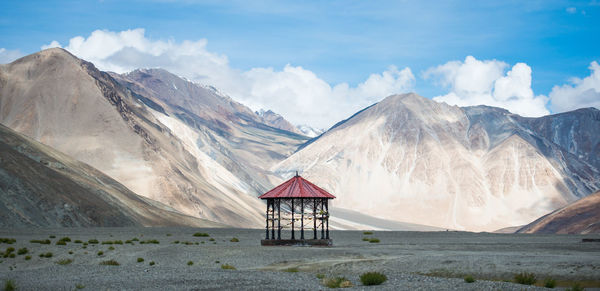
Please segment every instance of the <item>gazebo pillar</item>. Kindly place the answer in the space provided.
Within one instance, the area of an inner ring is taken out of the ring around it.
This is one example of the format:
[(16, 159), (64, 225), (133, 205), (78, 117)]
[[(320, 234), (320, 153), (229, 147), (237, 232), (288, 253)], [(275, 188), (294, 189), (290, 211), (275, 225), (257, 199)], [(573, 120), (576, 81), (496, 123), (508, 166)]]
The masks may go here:
[(329, 200), (325, 199), (325, 203), (326, 213), (326, 239), (330, 239), (329, 234), (329, 216), (328, 205), (328, 201)]
[(270, 239), (269, 238), (269, 208), (272, 199), (267, 199), (266, 219), (266, 240)]
[(281, 240), (281, 199), (277, 199), (278, 217), (278, 224), (277, 239), (280, 240)]
[(321, 213), (320, 217), (321, 221), (321, 239), (324, 239), (324, 228), (325, 224), (324, 215), (324, 203), (325, 199), (321, 199), (321, 209), (320, 213)]
[(313, 235), (314, 235), (313, 239), (317, 239), (317, 218), (316, 214), (317, 210), (317, 200), (315, 197), (313, 200)]
[(304, 199), (302, 198), (300, 198), (301, 202), (301, 235), (300, 239), (304, 240), (304, 225), (303, 221), (304, 215)]
[(295, 239), (294, 226), (294, 200), (292, 197), (291, 202), (291, 238), (292, 240)]
[(271, 239), (275, 240), (275, 199), (271, 199), (271, 211), (272, 209), (271, 216)]

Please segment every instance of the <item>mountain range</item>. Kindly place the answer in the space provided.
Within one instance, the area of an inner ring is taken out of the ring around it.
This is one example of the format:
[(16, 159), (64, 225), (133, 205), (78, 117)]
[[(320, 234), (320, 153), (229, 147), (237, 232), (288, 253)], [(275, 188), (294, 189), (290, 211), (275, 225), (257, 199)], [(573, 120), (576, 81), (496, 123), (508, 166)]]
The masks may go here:
[[(56, 163), (68, 166), (56, 181), (80, 181), (85, 177), (110, 183), (87, 183), (81, 193), (98, 188), (96, 201), (104, 209), (124, 213), (120, 219), (108, 222), (86, 216), (60, 216), (66, 209), (58, 202), (70, 198), (69, 209), (90, 209), (90, 204), (78, 205), (75, 192), (68, 197), (47, 178), (39, 183), (48, 183), (48, 193), (30, 190), (37, 176), (48, 177), (57, 170), (42, 163), (42, 169), (27, 176), (2, 163), (0, 173), (6, 173), (0, 183), (0, 195), (6, 202), (8, 216), (1, 216), (5, 225), (117, 225), (171, 225), (176, 217), (190, 225), (264, 227), (264, 204), (255, 198), (297, 172), (336, 195), (333, 206), (342, 216), (331, 225), (341, 228), (376, 226), (412, 229), (454, 229), (485, 231), (525, 224), (600, 190), (600, 111), (590, 108), (537, 118), (525, 118), (499, 108), (483, 106), (467, 107), (448, 106), (414, 94), (394, 95), (366, 108), (324, 132), (305, 126), (295, 126), (273, 110), (254, 111), (212, 87), (198, 84), (161, 69), (140, 69), (124, 74), (100, 71), (93, 64), (77, 58), (63, 49), (55, 48), (42, 51), (0, 66), (0, 119), (2, 140), (17, 140), (22, 144), (35, 145), (38, 153), (19, 156), (19, 146), (5, 145), (23, 164), (39, 162), (38, 156), (60, 156)], [(21, 202), (11, 193), (34, 197), (59, 197), (37, 208), (30, 202)], [(9, 193), (14, 181), (27, 181), (27, 186)], [(50, 207), (58, 209), (44, 217), (34, 214)], [(154, 219), (138, 213), (146, 207)], [(109, 207), (105, 202), (111, 199), (122, 201)], [(165, 218), (159, 222), (153, 215), (163, 214)]]

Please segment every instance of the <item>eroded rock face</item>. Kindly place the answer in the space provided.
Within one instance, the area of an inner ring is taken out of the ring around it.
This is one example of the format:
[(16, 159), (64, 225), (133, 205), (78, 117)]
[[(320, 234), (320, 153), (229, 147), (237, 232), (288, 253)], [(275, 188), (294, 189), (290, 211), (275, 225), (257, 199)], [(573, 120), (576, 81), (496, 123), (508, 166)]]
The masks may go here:
[[(600, 122), (596, 117), (599, 110), (591, 109), (536, 119), (526, 119), (502, 109), (484, 106), (462, 108), (437, 102), (412, 94), (392, 96), (340, 123), (319, 138), (276, 166), (274, 170), (283, 175), (290, 175), (298, 169), (303, 170), (303, 175), (338, 196), (333, 206), (351, 209), (382, 218), (447, 228), (480, 231), (491, 231), (504, 227), (525, 224), (542, 215), (587, 195), (600, 188), (600, 173), (596, 163)], [(562, 136), (566, 131), (578, 136), (562, 141), (550, 137)]]
[[(102, 171), (139, 195), (161, 202), (185, 214), (235, 226), (262, 227), (264, 206), (255, 196), (281, 180), (266, 169), (285, 158), (305, 141), (305, 137), (270, 127), (260, 122), (258, 116), (248, 108), (213, 90), (199, 86), (162, 70), (147, 72), (137, 78), (110, 74), (97, 70), (92, 64), (79, 59), (64, 50), (56, 48), (30, 55), (0, 67), (0, 123), (14, 130), (61, 151)], [(167, 86), (183, 88), (174, 93), (167, 90)]]

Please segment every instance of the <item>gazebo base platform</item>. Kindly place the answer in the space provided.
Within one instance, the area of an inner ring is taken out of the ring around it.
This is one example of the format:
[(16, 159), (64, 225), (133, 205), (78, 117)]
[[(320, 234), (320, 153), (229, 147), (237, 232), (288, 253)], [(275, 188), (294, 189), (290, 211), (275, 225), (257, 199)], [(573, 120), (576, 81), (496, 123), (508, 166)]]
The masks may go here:
[(305, 240), (299, 239), (271, 239), (267, 240), (263, 239), (260, 244), (263, 246), (332, 246), (332, 239), (303, 239)]

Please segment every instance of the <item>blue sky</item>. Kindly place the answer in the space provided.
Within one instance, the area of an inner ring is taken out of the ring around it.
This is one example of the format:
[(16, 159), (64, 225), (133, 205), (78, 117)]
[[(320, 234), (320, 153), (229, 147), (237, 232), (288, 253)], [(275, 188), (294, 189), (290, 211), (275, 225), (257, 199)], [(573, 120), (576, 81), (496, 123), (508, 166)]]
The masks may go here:
[[(507, 64), (502, 68), (506, 74), (519, 61), (531, 67), (531, 88), (534, 94), (548, 96), (555, 85), (568, 84), (573, 77), (584, 78), (590, 74), (590, 64), (600, 59), (600, 2), (595, 1), (305, 1), (227, 1), (16, 1), (7, 0), (0, 3), (0, 48), (25, 54), (32, 53), (55, 40), (65, 47), (74, 36), (88, 37), (95, 29), (116, 32), (143, 27), (146, 39), (171, 42), (207, 40), (206, 50), (217, 55), (226, 56), (229, 68), (243, 72), (258, 68), (272, 68), (279, 73), (287, 65), (302, 67), (332, 86), (345, 82), (351, 87), (357, 86), (374, 74), (379, 74), (393, 65), (400, 70), (409, 67), (414, 77), (411, 90), (429, 98), (446, 94), (455, 87), (451, 81), (444, 87), (437, 78), (423, 78), (423, 72), (452, 61), (464, 62), (468, 55), (481, 61), (494, 60)], [(545, 105), (551, 112), (558, 111), (552, 109), (551, 100)], [(269, 105), (263, 100), (254, 106)], [(253, 101), (240, 95), (241, 100)]]

